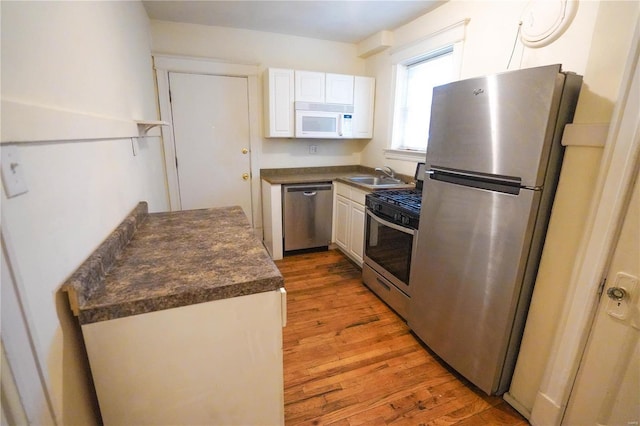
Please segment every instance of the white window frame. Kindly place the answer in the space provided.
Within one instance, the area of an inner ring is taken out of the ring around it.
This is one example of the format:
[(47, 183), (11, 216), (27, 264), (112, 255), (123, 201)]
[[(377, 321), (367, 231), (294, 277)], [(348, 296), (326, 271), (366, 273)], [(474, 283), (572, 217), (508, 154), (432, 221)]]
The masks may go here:
[(407, 66), (438, 51), (452, 47), (452, 52), (454, 64), (454, 80), (460, 79), (462, 64), (462, 55), (466, 26), (470, 19), (464, 19), (414, 42), (399, 47), (391, 51), (392, 75), (391, 108), (389, 116), (390, 122), (388, 138), (390, 146), (385, 151), (385, 158), (410, 161), (415, 161), (424, 159), (426, 151), (420, 150), (399, 149), (394, 146), (394, 127), (400, 122), (395, 117), (401, 106), (402, 99), (399, 95), (403, 92), (402, 87), (405, 83)]

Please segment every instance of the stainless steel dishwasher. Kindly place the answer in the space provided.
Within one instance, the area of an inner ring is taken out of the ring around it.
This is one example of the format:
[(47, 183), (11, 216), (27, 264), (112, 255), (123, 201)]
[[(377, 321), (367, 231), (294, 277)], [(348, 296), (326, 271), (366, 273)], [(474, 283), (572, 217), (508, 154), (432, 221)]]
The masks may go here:
[(319, 183), (283, 185), (283, 235), (285, 252), (329, 246), (331, 240), (333, 192), (332, 182), (322, 182)]

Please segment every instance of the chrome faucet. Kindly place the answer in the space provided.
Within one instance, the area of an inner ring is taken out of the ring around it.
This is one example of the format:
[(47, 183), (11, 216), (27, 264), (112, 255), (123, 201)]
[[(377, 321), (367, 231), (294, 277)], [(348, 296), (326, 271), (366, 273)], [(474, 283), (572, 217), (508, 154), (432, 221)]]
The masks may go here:
[(375, 171), (377, 171), (381, 172), (388, 177), (392, 179), (396, 178), (395, 177), (395, 173), (393, 169), (388, 166), (384, 166), (383, 168), (375, 168)]

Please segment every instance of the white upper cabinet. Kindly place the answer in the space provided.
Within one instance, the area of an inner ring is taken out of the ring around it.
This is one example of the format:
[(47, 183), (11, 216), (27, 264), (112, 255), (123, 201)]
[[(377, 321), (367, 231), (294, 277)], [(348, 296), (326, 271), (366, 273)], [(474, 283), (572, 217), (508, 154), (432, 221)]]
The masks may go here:
[(265, 73), (265, 80), (264, 84), (265, 88), (265, 137), (294, 137), (294, 71), (289, 69), (283, 69), (269, 68)]
[(331, 74), (327, 73), (325, 77), (325, 102), (327, 103), (352, 105), (354, 102), (354, 76), (341, 74)]
[(321, 103), (325, 103), (325, 73), (308, 71), (299, 71), (295, 70), (295, 101)]
[(352, 105), (354, 101), (354, 76), (350, 75), (326, 73), (307, 71), (299, 71), (295, 70), (295, 101)]
[(330, 104), (353, 105), (353, 138), (373, 138), (373, 126), (375, 79), (371, 77), (356, 76), (348, 75), (274, 68), (268, 68), (265, 72), (264, 88), (265, 92), (264, 107), (265, 116), (264, 121), (264, 137), (295, 138), (295, 102), (325, 103)]
[(374, 101), (375, 93), (375, 79), (371, 77), (355, 76), (354, 87), (354, 101), (353, 138), (373, 138)]

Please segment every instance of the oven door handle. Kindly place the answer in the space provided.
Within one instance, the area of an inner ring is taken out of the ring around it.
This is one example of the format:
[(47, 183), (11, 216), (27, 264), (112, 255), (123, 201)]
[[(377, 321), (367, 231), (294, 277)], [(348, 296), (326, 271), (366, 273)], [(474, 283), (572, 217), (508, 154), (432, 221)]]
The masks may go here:
[(415, 230), (398, 225), (387, 221), (374, 214), (370, 209), (367, 209), (367, 214), (374, 220), (382, 224), (391, 228), (410, 235), (415, 236), (416, 232), (416, 230)]

